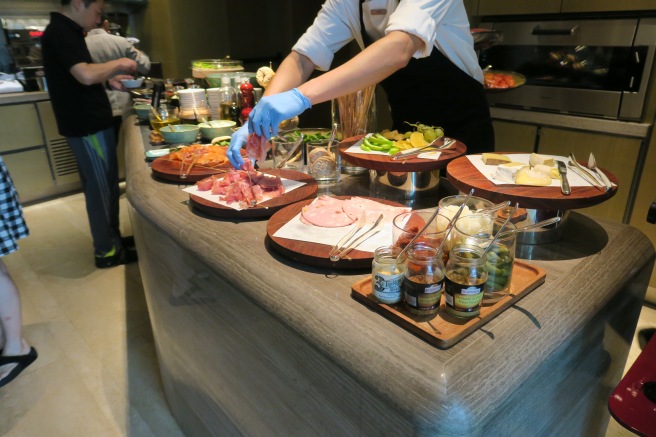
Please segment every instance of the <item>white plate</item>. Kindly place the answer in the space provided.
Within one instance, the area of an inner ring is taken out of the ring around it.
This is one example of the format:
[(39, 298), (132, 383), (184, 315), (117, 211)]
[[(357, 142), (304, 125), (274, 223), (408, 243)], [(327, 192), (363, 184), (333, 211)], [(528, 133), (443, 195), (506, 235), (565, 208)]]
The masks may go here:
[(154, 159), (158, 157), (164, 156), (170, 152), (170, 148), (160, 148), (162, 149), (158, 149), (150, 150), (145, 152), (145, 156), (150, 159)]

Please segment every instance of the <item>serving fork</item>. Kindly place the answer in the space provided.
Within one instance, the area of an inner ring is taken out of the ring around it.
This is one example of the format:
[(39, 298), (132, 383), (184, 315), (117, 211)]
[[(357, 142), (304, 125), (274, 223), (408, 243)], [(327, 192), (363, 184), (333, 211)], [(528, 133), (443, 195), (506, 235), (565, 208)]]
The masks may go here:
[(380, 214), (374, 224), (363, 233), (350, 243), (346, 246), (341, 248), (336, 252), (329, 256), (329, 259), (334, 262), (339, 261), (345, 254), (376, 234), (381, 230), (379, 226), (385, 214)]

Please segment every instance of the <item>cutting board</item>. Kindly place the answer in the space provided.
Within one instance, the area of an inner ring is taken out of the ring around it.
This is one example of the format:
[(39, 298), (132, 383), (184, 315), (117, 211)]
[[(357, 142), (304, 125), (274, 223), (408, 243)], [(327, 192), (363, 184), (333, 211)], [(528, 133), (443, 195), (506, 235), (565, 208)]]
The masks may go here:
[(245, 219), (269, 217), (281, 209), (291, 204), (307, 199), (312, 199), (316, 196), (318, 189), (316, 181), (311, 176), (304, 173), (292, 170), (282, 169), (262, 169), (262, 173), (279, 176), (282, 178), (303, 182), (306, 184), (282, 195), (282, 196), (259, 203), (253, 207), (241, 210), (237, 210), (229, 207), (212, 202), (203, 198), (190, 193), (190, 201), (193, 207), (198, 210), (210, 215), (223, 218), (243, 218)]
[(437, 170), (444, 168), (451, 161), (462, 156), (466, 153), (467, 148), (462, 142), (458, 141), (448, 149), (443, 150), (438, 160), (421, 159), (415, 157), (402, 161), (393, 161), (389, 155), (369, 154), (351, 153), (345, 151), (364, 137), (363, 135), (346, 139), (340, 143), (339, 147), (341, 158), (354, 165), (373, 170), (396, 172), (415, 172)]
[(467, 319), (458, 318), (451, 315), (446, 312), (443, 293), (441, 300), (440, 310), (436, 315), (424, 316), (415, 315), (409, 312), (402, 303), (390, 305), (378, 302), (373, 295), (372, 288), (371, 276), (363, 279), (352, 285), (352, 297), (393, 322), (435, 346), (443, 349), (450, 348), (501, 313), (523, 297), (530, 293), (545, 281), (546, 274), (543, 269), (520, 260), (515, 260), (509, 294), (492, 305), (484, 305), (478, 317)]
[[(158, 178), (163, 180), (186, 184), (191, 184), (215, 174), (219, 174), (225, 172), (233, 168), (232, 164), (229, 162), (213, 167), (209, 167), (198, 165), (194, 165), (185, 179), (180, 176), (181, 170), (181, 161), (170, 159), (170, 153), (152, 161), (151, 166), (152, 174)], [(247, 152), (242, 148), (241, 153), (245, 159), (247, 156)]]
[[(274, 250), (289, 258), (302, 264), (325, 268), (350, 269), (370, 269), (373, 261), (373, 253), (353, 249), (344, 257), (337, 261), (331, 261), (328, 256), (332, 246), (328, 245), (274, 237), (275, 233), (290, 220), (300, 213), (303, 207), (310, 204), (313, 200), (306, 200), (288, 206), (275, 213), (269, 220), (267, 227), (267, 235)], [(364, 197), (388, 205), (400, 207), (405, 205), (383, 199)], [(339, 199), (348, 199), (352, 196), (334, 196)]]
[[(496, 185), (484, 176), (471, 162), (467, 157), (463, 156), (449, 163), (446, 170), (448, 180), (462, 192), (468, 192), (473, 188), (476, 196), (484, 198), (495, 203), (499, 203), (508, 200), (513, 204), (518, 202), (522, 208), (549, 210), (566, 210), (582, 208), (596, 205), (614, 196), (619, 186), (619, 182), (615, 176), (608, 172), (604, 171), (609, 178), (615, 185), (612, 189), (607, 192), (602, 191), (591, 186), (587, 187), (572, 187), (570, 196), (563, 195), (559, 187), (537, 187), (517, 185)], [(512, 153), (498, 152), (501, 154), (512, 155)]]

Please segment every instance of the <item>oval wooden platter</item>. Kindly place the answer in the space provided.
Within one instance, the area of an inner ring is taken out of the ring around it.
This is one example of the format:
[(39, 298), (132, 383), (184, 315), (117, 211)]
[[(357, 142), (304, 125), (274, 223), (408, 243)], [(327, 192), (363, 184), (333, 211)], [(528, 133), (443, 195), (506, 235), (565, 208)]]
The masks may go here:
[(397, 172), (415, 172), (437, 170), (446, 167), (448, 163), (459, 157), (463, 156), (466, 152), (467, 148), (462, 142), (456, 140), (456, 143), (447, 149), (443, 150), (438, 160), (421, 159), (415, 157), (402, 161), (393, 161), (389, 155), (350, 153), (345, 151), (347, 149), (364, 137), (362, 135), (343, 140), (339, 146), (340, 154), (343, 159), (354, 165), (373, 170)]
[[(602, 191), (594, 187), (571, 187), (571, 194), (567, 196), (562, 193), (560, 187), (537, 187), (518, 185), (496, 185), (484, 176), (470, 161), (467, 157), (462, 157), (450, 163), (447, 167), (447, 179), (462, 192), (467, 192), (473, 188), (475, 195), (496, 203), (510, 200), (512, 204), (518, 202), (522, 208), (546, 210), (566, 210), (582, 208), (596, 205), (614, 196), (619, 186), (619, 182), (616, 177), (606, 170), (602, 170), (616, 186), (607, 192)], [(513, 153), (498, 152), (509, 156)]]
[[(288, 206), (275, 213), (269, 220), (267, 226), (267, 235), (271, 243), (272, 248), (283, 255), (302, 264), (325, 268), (352, 269), (370, 269), (373, 261), (373, 253), (353, 249), (345, 257), (335, 262), (329, 260), (329, 253), (332, 247), (328, 245), (274, 237), (275, 233), (283, 226), (301, 212), (302, 208), (312, 202), (312, 200), (306, 200)], [(383, 199), (365, 197), (368, 199), (389, 205), (402, 207), (405, 205)], [(352, 196), (334, 196), (339, 199), (348, 199)]]
[[(194, 165), (186, 178), (181, 178), (181, 162), (179, 161), (170, 159), (170, 153), (152, 161), (151, 166), (152, 174), (158, 178), (168, 181), (174, 182), (191, 184), (214, 174), (225, 172), (233, 167), (230, 162), (213, 167)], [(247, 152), (242, 148), (241, 154), (245, 159), (247, 156)]]
[(304, 173), (292, 170), (280, 169), (262, 169), (262, 173), (279, 176), (282, 178), (303, 182), (306, 184), (287, 193), (279, 197), (267, 200), (250, 208), (238, 210), (212, 202), (203, 198), (190, 193), (190, 202), (194, 208), (209, 215), (224, 218), (241, 218), (248, 219), (269, 217), (281, 209), (291, 204), (307, 199), (312, 199), (316, 196), (318, 189), (317, 183), (311, 176)]

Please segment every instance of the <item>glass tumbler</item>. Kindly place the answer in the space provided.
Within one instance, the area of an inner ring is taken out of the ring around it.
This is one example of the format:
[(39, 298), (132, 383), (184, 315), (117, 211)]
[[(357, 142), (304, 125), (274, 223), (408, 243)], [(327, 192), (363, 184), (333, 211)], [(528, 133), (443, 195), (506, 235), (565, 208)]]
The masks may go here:
[[(376, 132), (376, 115), (375, 92), (375, 85), (363, 89), (334, 99), (333, 98), (331, 106), (332, 124), (337, 124), (336, 138), (342, 140), (348, 138), (373, 132)], [(353, 165), (345, 161), (342, 165), (344, 172), (350, 174), (361, 174), (367, 171), (365, 168)]]

